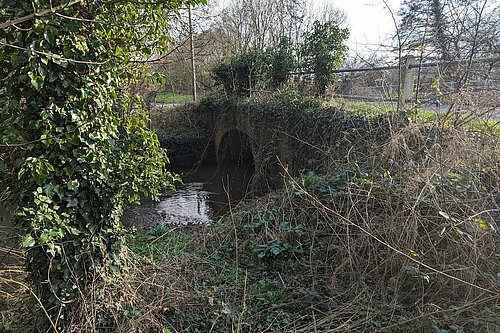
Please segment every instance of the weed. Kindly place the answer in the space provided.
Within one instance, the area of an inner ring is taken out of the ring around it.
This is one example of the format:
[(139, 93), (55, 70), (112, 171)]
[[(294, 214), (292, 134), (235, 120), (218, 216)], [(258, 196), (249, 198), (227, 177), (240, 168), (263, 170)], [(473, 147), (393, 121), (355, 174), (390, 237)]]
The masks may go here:
[(480, 139), (466, 131), (458, 131), (452, 128), (438, 129), (413, 124), (399, 130), (362, 160), (326, 164), (336, 168), (307, 173), (296, 178), (288, 178), (283, 189), (242, 205), (214, 226), (193, 233), (193, 240), (185, 249), (192, 261), (187, 273), (191, 278), (188, 289), (195, 290), (195, 301), (167, 319), (179, 331), (201, 332), (208, 329), (214, 332), (240, 331), (251, 332), (273, 331), (286, 332), (339, 331), (426, 332), (447, 332), (494, 331), (498, 326), (499, 281), (497, 275), (500, 270), (498, 254), (498, 198), (500, 191), (498, 179), (498, 151), (493, 137), (482, 134)]

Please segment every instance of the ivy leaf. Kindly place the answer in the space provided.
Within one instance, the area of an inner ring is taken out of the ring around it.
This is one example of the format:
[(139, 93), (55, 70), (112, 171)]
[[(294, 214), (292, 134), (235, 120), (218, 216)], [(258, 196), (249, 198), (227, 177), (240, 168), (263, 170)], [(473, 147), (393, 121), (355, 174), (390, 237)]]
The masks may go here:
[(54, 186), (51, 184), (47, 184), (43, 189), (45, 193), (46, 193), (49, 198), (51, 198), (53, 196), (54, 192)]
[(31, 235), (27, 235), (23, 238), (22, 242), (22, 246), (26, 248), (32, 247), (34, 246), (36, 242), (35, 241)]
[(71, 177), (72, 176), (74, 172), (74, 168), (70, 167), (64, 167), (64, 169), (63, 169), (66, 174)]
[(44, 34), (44, 39), (49, 43), (52, 45), (56, 44), (55, 43), (55, 31), (54, 27), (50, 26), (48, 26)]
[(76, 191), (79, 186), (79, 184), (78, 180), (74, 179), (76, 180), (69, 181), (67, 185), (69, 190)]
[(66, 68), (68, 65), (68, 61), (64, 59), (59, 55), (53, 55), (52, 58), (51, 58), (54, 63), (64, 68)]
[(48, 73), (48, 69), (46, 65), (42, 63), (41, 65), (40, 63), (38, 70), (40, 75), (44, 80), (45, 78)]
[(78, 204), (78, 199), (74, 198), (70, 200), (67, 205), (67, 208), (76, 207)]
[(39, 91), (42, 89), (44, 81), (44, 77), (35, 75), (33, 72), (29, 72), (28, 75), (29, 76), (31, 80), (31, 84), (35, 90)]
[(27, 60), (26, 59), (24, 56), (22, 56), (16, 54), (12, 54), (10, 60), (13, 67), (16, 68)]
[(49, 240), (49, 239), (48, 235), (46, 231), (45, 231), (40, 235), (39, 239), (38, 239), (40, 244), (46, 244)]
[(278, 246), (274, 246), (273, 248), (272, 246), (271, 252), (275, 255), (277, 256), (278, 255), (282, 252), (280, 248)]
[(49, 81), (50, 83), (54, 82), (57, 78), (57, 74), (56, 76), (55, 73), (51, 71), (50, 73), (49, 71)]
[(66, 228), (69, 233), (73, 235), (79, 235), (80, 233), (81, 232), (77, 229), (73, 227), (68, 227)]

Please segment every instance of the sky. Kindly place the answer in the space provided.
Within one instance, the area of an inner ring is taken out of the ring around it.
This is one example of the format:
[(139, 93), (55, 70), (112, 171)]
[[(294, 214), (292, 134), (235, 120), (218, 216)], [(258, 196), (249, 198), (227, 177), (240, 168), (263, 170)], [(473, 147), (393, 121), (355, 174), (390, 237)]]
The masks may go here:
[[(350, 37), (348, 43), (351, 52), (364, 54), (369, 53), (369, 50), (377, 50), (379, 44), (389, 44), (388, 40), (395, 30), (394, 23), (389, 10), (382, 0), (314, 0), (318, 5), (325, 4), (330, 4), (344, 11), (347, 16), (347, 24), (350, 31)], [(401, 0), (385, 0), (395, 16), (401, 4)]]
[[(391, 13), (397, 18), (396, 14), (400, 7), (402, 0), (385, 0), (390, 9), (388, 9), (383, 0), (309, 0), (312, 5), (313, 10), (321, 10), (326, 5), (338, 8), (345, 12), (347, 16), (347, 22), (346, 24), (350, 31), (350, 36), (348, 41), (349, 53), (352, 55), (365, 55), (375, 52), (380, 53), (387, 49), (380, 49), (379, 44), (392, 44), (390, 37), (395, 32), (395, 28)], [(218, 4), (224, 6), (225, 3), (230, 3), (234, 0), (219, 0)]]

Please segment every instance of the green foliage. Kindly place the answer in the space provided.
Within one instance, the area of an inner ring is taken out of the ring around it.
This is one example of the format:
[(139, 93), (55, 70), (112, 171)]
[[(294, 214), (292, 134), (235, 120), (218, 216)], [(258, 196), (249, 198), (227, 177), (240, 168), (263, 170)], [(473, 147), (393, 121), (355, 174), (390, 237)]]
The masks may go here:
[(267, 263), (271, 263), (272, 260), (285, 259), (290, 257), (290, 255), (303, 252), (298, 247), (292, 244), (297, 236), (301, 236), (303, 232), (302, 226), (292, 226), (290, 222), (290, 218), (278, 210), (273, 210), (268, 212), (262, 212), (258, 211), (253, 214), (250, 223), (245, 224), (245, 228), (251, 229), (254, 233), (261, 234), (265, 234), (272, 229), (276, 229), (276, 230), (280, 237), (271, 239), (254, 245), (253, 251), (259, 259), (264, 259)]
[(290, 74), (297, 66), (293, 52), (293, 46), (289, 38), (282, 38), (279, 43), (278, 46), (267, 51), (266, 61), (268, 65), (267, 74), (270, 88), (274, 89), (278, 89), (282, 88), (288, 80), (291, 74)]
[(219, 63), (212, 71), (215, 82), (222, 85), (226, 94), (240, 96), (250, 96), (251, 91), (257, 83), (264, 69), (265, 65), (265, 60), (263, 52), (254, 51), (247, 53), (236, 55)]
[(299, 110), (305, 113), (312, 110), (318, 110), (321, 108), (321, 104), (319, 100), (310, 97), (304, 96), (297, 92), (292, 90), (277, 94), (273, 96), (274, 97), (264, 100), (260, 99), (252, 102), (257, 106), (260, 106), (262, 109), (267, 108), (275, 111), (278, 115), (279, 113), (284, 114), (288, 113), (292, 114), (296, 114), (298, 109)]
[(222, 85), (226, 94), (246, 97), (250, 96), (251, 92), (257, 85), (268, 86), (273, 90), (282, 88), (288, 80), (291, 72), (296, 68), (296, 63), (293, 52), (293, 46), (290, 40), (286, 38), (282, 38), (277, 46), (269, 49), (264, 52), (256, 51), (235, 55), (221, 62), (212, 69), (212, 73), (216, 83)]
[(276, 259), (280, 258), (285, 257), (293, 253), (300, 253), (299, 249), (287, 242), (278, 239), (274, 239), (264, 244), (260, 244), (255, 246), (254, 251), (258, 258), (263, 259)]
[(306, 176), (302, 181), (301, 184), (303, 188), (307, 190), (311, 189), (313, 185), (315, 185), (318, 181), (318, 177), (313, 171), (309, 171)]
[(190, 235), (182, 231), (173, 230), (163, 225), (160, 225), (146, 232), (143, 231), (134, 233), (130, 240), (130, 249), (135, 253), (141, 256), (152, 260), (157, 263), (161, 263), (172, 256), (179, 255), (186, 247), (190, 243), (191, 239)]
[[(71, 315), (82, 295), (105, 275), (120, 271), (123, 267), (122, 252), (124, 231), (120, 219), (123, 210), (128, 204), (139, 201), (139, 193), (156, 198), (162, 188), (170, 184), (172, 176), (165, 168), (168, 158), (160, 147), (156, 136), (147, 129), (147, 118), (140, 108), (140, 100), (128, 93), (126, 89), (145, 73), (142, 66), (131, 65), (130, 61), (148, 58), (154, 52), (161, 53), (167, 49), (167, 25), (165, 12), (175, 11), (182, 1), (161, 2), (153, 5), (146, 2), (113, 1), (99, 0), (77, 2), (38, 0), (31, 3), (13, 0), (0, 0), (2, 23), (62, 5), (57, 13), (33, 18), (0, 30), (0, 75), (2, 82), (0, 125), (0, 159), (3, 175), (0, 181), (1, 188), (10, 190), (10, 199), (17, 208), (14, 220), (23, 228), (22, 244), (26, 249), (28, 278), (54, 322), (63, 327), (71, 321)], [(46, 320), (40, 327), (49, 326)]]
[(314, 72), (315, 96), (323, 96), (327, 87), (333, 80), (333, 70), (339, 68), (345, 56), (347, 49), (344, 43), (347, 39), (349, 34), (347, 29), (340, 28), (336, 22), (330, 21), (323, 23), (315, 21), (313, 25), (313, 29), (304, 38), (305, 42), (302, 46), (302, 55), (304, 58), (304, 64), (305, 68)]

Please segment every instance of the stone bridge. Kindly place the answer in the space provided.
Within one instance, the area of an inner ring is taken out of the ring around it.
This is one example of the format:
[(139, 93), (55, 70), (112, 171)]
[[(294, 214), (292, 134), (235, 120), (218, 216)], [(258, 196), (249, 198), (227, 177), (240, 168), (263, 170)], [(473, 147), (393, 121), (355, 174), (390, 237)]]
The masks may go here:
[(300, 99), (291, 102), (278, 100), (264, 101), (248, 101), (222, 100), (218, 98), (209, 98), (192, 107), (191, 112), (197, 115), (199, 123), (210, 135), (211, 139), (208, 146), (218, 163), (253, 163), (255, 167), (254, 188), (257, 183), (276, 188), (281, 182), (284, 174), (296, 175), (305, 169), (310, 170), (325, 169), (345, 158), (350, 154), (366, 154), (372, 142), (380, 142), (388, 135), (389, 123), (389, 116), (375, 117), (368, 119), (331, 108), (320, 107), (317, 103)]
[(277, 187), (283, 180), (282, 174), (298, 175), (305, 170), (325, 172), (347, 159), (352, 158), (362, 161), (364, 155), (387, 138), (389, 134), (389, 129), (399, 123), (387, 115), (367, 118), (333, 108), (321, 107), (317, 102), (305, 100), (301, 98), (276, 97), (265, 100), (245, 100), (227, 99), (220, 97), (207, 97), (197, 104), (189, 104), (166, 113), (154, 126), (159, 136), (162, 146), (167, 148), (169, 156), (174, 162), (173, 166), (180, 169), (189, 168), (197, 162), (238, 163), (253, 163), (255, 170), (252, 186), (257, 189), (264, 187)]

